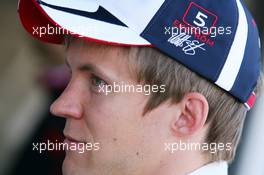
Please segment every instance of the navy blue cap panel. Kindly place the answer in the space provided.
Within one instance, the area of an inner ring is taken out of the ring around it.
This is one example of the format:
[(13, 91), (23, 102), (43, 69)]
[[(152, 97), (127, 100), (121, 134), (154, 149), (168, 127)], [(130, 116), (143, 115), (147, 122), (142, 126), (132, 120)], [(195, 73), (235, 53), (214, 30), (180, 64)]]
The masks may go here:
[(260, 46), (260, 42), (258, 33), (258, 29), (254, 20), (247, 8), (246, 9), (245, 4), (243, 4), (245, 10), (248, 23), (248, 37), (244, 55), (244, 58), (237, 77), (233, 87), (232, 88), (230, 92), (239, 98), (243, 102), (247, 101), (252, 92), (253, 92), (257, 82), (260, 72), (261, 59)]
[[(171, 57), (197, 73), (214, 82), (216, 81), (224, 64), (236, 32), (238, 12), (233, 10), (237, 8), (235, 1), (231, 0), (219, 0), (217, 4), (212, 1), (206, 1), (200, 0), (190, 1), (187, 3), (184, 1), (167, 0), (163, 5), (143, 32), (141, 36), (150, 42), (156, 47)], [(216, 27), (231, 28), (231, 32), (229, 34), (217, 35), (215, 38), (211, 35), (190, 35), (186, 34), (174, 35), (166, 33), (165, 27), (171, 27), (179, 25), (179, 24), (196, 27), (202, 26), (207, 27)]]

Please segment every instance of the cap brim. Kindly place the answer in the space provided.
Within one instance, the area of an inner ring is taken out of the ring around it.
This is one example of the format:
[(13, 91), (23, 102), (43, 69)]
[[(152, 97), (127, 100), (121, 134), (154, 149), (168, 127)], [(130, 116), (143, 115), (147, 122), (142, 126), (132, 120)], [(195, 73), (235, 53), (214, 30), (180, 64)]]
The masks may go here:
[[(66, 35), (71, 35), (92, 41), (115, 45), (140, 46), (151, 46), (151, 44), (130, 29), (120, 21), (102, 7), (92, 0), (70, 0), (66, 1), (56, 0), (34, 1), (36, 0), (20, 0), (18, 8), (20, 19), (25, 29), (34, 37), (46, 42), (59, 44), (63, 43), (64, 37)], [(84, 2), (88, 6), (84, 7)], [(89, 8), (89, 3), (91, 4)]]

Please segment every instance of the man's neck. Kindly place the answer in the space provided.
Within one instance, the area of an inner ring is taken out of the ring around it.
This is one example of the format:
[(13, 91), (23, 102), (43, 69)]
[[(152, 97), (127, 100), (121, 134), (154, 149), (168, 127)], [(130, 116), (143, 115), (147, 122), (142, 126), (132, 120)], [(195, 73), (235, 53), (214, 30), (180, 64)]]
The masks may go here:
[(177, 155), (172, 155), (165, 161), (161, 161), (160, 163), (160, 167), (159, 167), (154, 171), (153, 171), (152, 175), (187, 175), (202, 167), (206, 165), (210, 162), (208, 159), (206, 159), (204, 155), (199, 153), (192, 153), (194, 152), (189, 153), (185, 152), (183, 152)]

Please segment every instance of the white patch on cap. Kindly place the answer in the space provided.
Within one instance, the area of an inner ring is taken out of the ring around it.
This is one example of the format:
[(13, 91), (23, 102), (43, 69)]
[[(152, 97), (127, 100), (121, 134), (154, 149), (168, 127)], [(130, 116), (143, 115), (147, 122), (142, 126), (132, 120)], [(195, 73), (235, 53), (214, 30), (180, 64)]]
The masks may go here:
[(238, 17), (238, 24), (236, 33), (226, 61), (220, 74), (217, 81), (215, 83), (227, 91), (231, 90), (234, 84), (240, 69), (244, 56), (248, 35), (248, 24), (245, 12), (240, 0), (236, 0), (239, 14)]
[(166, 0), (97, 0), (99, 4), (109, 11), (110, 12), (130, 28), (134, 30), (137, 34), (141, 34), (147, 26), (151, 20), (160, 8), (165, 1)]
[(143, 38), (139, 36), (128, 28), (124, 26), (115, 25), (113, 24), (102, 21), (81, 16), (74, 14), (69, 13), (51, 8), (44, 5), (41, 5), (42, 9), (46, 12), (48, 16), (52, 19), (61, 27), (68, 30), (73, 34), (77, 34), (82, 36), (100, 40), (108, 42), (131, 45), (150, 45), (150, 43)]
[(61, 7), (69, 8), (93, 13), (94, 12), (95, 12), (99, 9), (99, 5), (96, 0), (41, 0), (44, 2), (53, 5)]

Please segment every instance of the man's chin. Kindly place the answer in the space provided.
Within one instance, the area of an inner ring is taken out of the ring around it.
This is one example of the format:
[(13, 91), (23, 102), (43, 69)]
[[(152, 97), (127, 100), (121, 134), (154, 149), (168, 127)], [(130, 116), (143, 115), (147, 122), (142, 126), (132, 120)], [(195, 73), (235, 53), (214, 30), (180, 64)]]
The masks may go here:
[(69, 156), (66, 156), (63, 162), (62, 169), (63, 175), (74, 175), (79, 173), (77, 172), (78, 170), (75, 166), (73, 162), (68, 158), (67, 157)]
[(84, 173), (80, 172), (83, 168), (81, 167), (83, 166), (82, 163), (86, 161), (82, 160), (84, 159), (83, 155), (78, 154), (80, 153), (70, 151), (69, 153), (67, 150), (65, 158), (63, 162), (62, 169), (63, 175), (83, 175), (88, 173)]
[(66, 151), (66, 154), (65, 158), (63, 162), (62, 169), (63, 175), (94, 175), (96, 174), (91, 174), (91, 162), (90, 157), (91, 159), (91, 154), (89, 153), (85, 154), (79, 153), (76, 151)]

